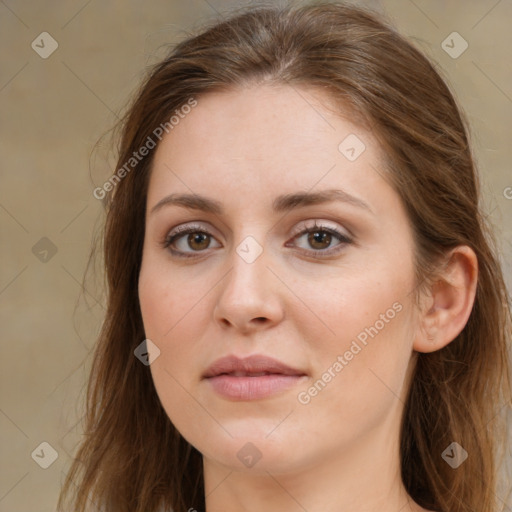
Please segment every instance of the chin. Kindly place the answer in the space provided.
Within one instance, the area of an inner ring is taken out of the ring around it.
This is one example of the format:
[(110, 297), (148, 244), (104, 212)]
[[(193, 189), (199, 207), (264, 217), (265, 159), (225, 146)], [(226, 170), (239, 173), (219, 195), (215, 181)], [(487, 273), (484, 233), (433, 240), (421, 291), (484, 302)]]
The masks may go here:
[(233, 438), (226, 436), (219, 438), (213, 438), (208, 446), (203, 445), (204, 441), (195, 447), (208, 459), (233, 471), (263, 475), (285, 473), (296, 470), (305, 464), (306, 454), (303, 449), (297, 451), (297, 446), (300, 441), (287, 436), (281, 438), (274, 433), (268, 434), (272, 430), (266, 429), (258, 431), (253, 424), (245, 430), (240, 428), (236, 431), (231, 431)]

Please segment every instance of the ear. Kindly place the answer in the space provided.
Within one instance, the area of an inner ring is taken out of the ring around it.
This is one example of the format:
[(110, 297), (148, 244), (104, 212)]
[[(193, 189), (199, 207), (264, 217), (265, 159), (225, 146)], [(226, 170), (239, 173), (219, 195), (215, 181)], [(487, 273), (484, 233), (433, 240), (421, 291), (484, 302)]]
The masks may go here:
[(464, 245), (457, 247), (449, 252), (446, 259), (447, 263), (438, 278), (427, 291), (419, 315), (419, 321), (417, 333), (413, 346), (414, 350), (421, 352), (431, 352), (441, 349), (455, 339), (465, 327), (473, 307), (476, 292), (478, 273), (478, 263), (476, 255), (470, 247)]

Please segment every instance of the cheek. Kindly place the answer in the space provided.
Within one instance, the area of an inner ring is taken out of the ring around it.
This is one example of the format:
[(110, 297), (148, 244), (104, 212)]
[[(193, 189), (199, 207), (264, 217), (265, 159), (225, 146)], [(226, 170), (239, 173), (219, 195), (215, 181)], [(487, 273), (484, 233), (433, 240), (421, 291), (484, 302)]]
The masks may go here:
[(167, 415), (175, 426), (190, 443), (193, 439), (187, 439), (190, 432), (194, 438), (194, 425), (198, 422), (202, 425), (208, 425), (211, 430), (215, 424), (209, 424), (210, 418), (204, 414), (204, 410), (189, 392), (190, 381), (198, 370), (191, 363), (196, 360), (193, 340), (197, 335), (198, 323), (190, 321), (195, 311), (194, 306), (198, 300), (196, 296), (181, 290), (176, 294), (176, 286), (165, 272), (157, 272), (154, 267), (142, 266), (139, 281), (139, 298), (146, 337), (152, 340), (159, 348), (160, 354), (149, 367), (158, 397)]
[[(339, 336), (336, 341), (325, 348), (319, 370), (311, 380), (309, 386), (298, 390), (302, 393), (296, 397), (297, 404), (296, 417), (303, 428), (314, 436), (327, 453), (332, 449), (332, 439), (340, 446), (349, 445), (382, 425), (396, 420), (402, 405), (406, 400), (404, 383), (411, 354), (409, 338), (410, 327), (409, 314), (405, 307), (377, 333), (369, 328), (373, 325), (365, 324), (369, 331), (362, 330), (352, 322), (351, 330), (357, 335)], [(350, 316), (339, 316), (338, 327), (342, 327), (343, 317), (350, 323)], [(329, 438), (325, 438), (328, 429), (317, 425), (328, 425)], [(367, 337), (356, 338), (359, 333), (364, 333)], [(366, 339), (364, 344), (359, 339)]]
[(413, 285), (413, 274), (406, 269), (405, 261), (400, 272), (395, 269), (385, 268), (375, 268), (347, 275), (343, 274), (323, 281), (321, 288), (317, 281), (309, 283), (300, 290), (300, 295), (307, 298), (307, 304), (316, 315), (317, 321), (312, 323), (298, 317), (294, 320), (307, 328), (307, 324), (322, 328), (322, 335), (316, 327), (317, 336), (309, 341), (314, 344), (317, 350), (324, 346), (324, 352), (336, 355), (350, 349), (351, 343), (357, 340), (361, 346), (369, 346), (372, 340), (380, 340), (379, 345), (387, 345), (400, 346), (400, 341), (405, 335), (403, 329), (411, 323), (410, 312), (411, 292)]
[(320, 414), (332, 415), (333, 408), (328, 404), (337, 403), (336, 413), (347, 414), (347, 421), (368, 409), (373, 414), (383, 411), (382, 405), (395, 401), (401, 392), (412, 351), (415, 318), (411, 292), (413, 284), (412, 265), (409, 273), (404, 262), (399, 274), (396, 269), (375, 269), (356, 279), (332, 280), (321, 295), (313, 292), (308, 295), (312, 308), (319, 312), (318, 316), (329, 329), (324, 328), (321, 337), (318, 329), (309, 328), (308, 337), (313, 348), (313, 357), (315, 372), (312, 388), (304, 390), (311, 399), (311, 403), (316, 402)]
[[(204, 308), (198, 302), (197, 296), (192, 294), (178, 293), (162, 280), (142, 279), (139, 285), (140, 303), (146, 338), (151, 340), (159, 347), (160, 355), (150, 366), (155, 384), (159, 395), (165, 394), (164, 406), (170, 405), (175, 402), (180, 385), (189, 388), (192, 380), (199, 377), (200, 371), (197, 354), (198, 348), (196, 342), (204, 331), (206, 318), (201, 319), (197, 316), (204, 313)], [(178, 393), (182, 400), (187, 397)]]
[(164, 270), (152, 265), (148, 259), (142, 267), (139, 279), (139, 299), (145, 334), (146, 338), (155, 343), (160, 351), (159, 355), (150, 366), (150, 368), (157, 392), (168, 415), (175, 409), (179, 400), (183, 401), (185, 397), (181, 396), (180, 387), (191, 377), (191, 363), (194, 359), (192, 352), (194, 348), (194, 328), (197, 328), (197, 324), (189, 321), (197, 310), (193, 308), (198, 299), (171, 280)]
[(197, 306), (201, 298), (201, 291), (195, 291), (192, 283), (183, 282), (175, 272), (171, 274), (167, 265), (163, 264), (150, 256), (143, 261), (139, 278), (138, 290), (141, 312), (146, 336), (156, 342), (166, 343), (175, 336), (175, 331), (184, 328), (192, 315), (197, 314), (198, 310)]

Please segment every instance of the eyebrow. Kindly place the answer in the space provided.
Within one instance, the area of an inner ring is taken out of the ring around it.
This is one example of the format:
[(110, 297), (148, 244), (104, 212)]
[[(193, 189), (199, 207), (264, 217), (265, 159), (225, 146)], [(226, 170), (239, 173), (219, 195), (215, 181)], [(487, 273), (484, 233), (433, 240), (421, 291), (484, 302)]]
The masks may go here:
[[(275, 198), (272, 205), (273, 211), (277, 213), (287, 212), (298, 208), (330, 202), (336, 201), (350, 204), (373, 213), (370, 207), (362, 200), (340, 189), (330, 189), (313, 193), (309, 192), (300, 192), (282, 195)], [(150, 213), (152, 214), (164, 207), (174, 205), (183, 207), (189, 209), (198, 210), (218, 215), (222, 215), (225, 212), (221, 202), (207, 197), (194, 194), (172, 194), (163, 198), (152, 208)]]

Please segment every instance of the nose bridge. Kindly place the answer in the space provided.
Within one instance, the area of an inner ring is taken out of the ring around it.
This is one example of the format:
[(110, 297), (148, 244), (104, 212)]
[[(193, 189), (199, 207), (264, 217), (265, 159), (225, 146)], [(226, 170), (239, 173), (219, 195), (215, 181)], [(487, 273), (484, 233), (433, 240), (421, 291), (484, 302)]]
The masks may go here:
[(248, 205), (240, 210), (233, 232), (233, 239), (234, 243), (230, 257), (230, 265), (232, 268), (230, 279), (236, 278), (237, 281), (251, 281), (255, 278), (259, 277), (261, 282), (264, 273), (269, 273), (264, 264), (268, 264), (269, 249), (267, 228), (266, 224), (262, 220), (264, 213), (260, 205), (253, 205), (253, 207)]
[(255, 318), (259, 320), (264, 318), (275, 322), (280, 316), (280, 302), (275, 294), (276, 292), (270, 280), (273, 276), (267, 267), (269, 263), (270, 251), (257, 237), (261, 240), (265, 234), (263, 232), (257, 235), (246, 235), (238, 245), (234, 246), (229, 257), (229, 264), (230, 270), (226, 276), (215, 308), (215, 315), (217, 319), (241, 329), (247, 328)]
[(270, 271), (265, 267), (268, 263), (269, 250), (262, 238), (263, 234), (258, 237), (261, 242), (252, 235), (245, 236), (239, 244), (234, 247), (230, 260), (232, 270), (228, 275), (230, 288), (234, 288), (236, 293), (241, 294), (246, 287), (248, 292), (254, 293), (256, 292), (260, 293), (264, 291), (268, 284), (266, 274)]

